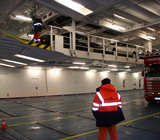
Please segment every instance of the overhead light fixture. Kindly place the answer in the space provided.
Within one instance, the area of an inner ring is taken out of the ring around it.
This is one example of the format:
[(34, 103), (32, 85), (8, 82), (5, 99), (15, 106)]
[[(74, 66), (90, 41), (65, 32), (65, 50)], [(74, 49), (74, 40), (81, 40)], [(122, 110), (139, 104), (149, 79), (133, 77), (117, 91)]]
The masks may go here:
[(57, 2), (75, 11), (79, 13), (84, 15), (85, 16), (93, 12), (94, 11), (92, 11), (87, 8), (86, 8), (82, 5), (74, 1), (70, 0), (54, 0)]
[(110, 67), (118, 67), (115, 65), (107, 65)]
[(128, 72), (126, 72), (119, 72), (119, 74), (124, 74)]
[(71, 69), (79, 69), (81, 67), (73, 66), (68, 67)]
[(103, 71), (101, 72), (106, 72), (106, 73), (111, 71)]
[(38, 70), (42, 69), (42, 67), (30, 67), (30, 69)]
[(114, 14), (114, 16), (122, 19), (126, 19), (125, 18), (116, 14)]
[(115, 42), (119, 42), (119, 40), (112, 39), (108, 39)]
[(30, 57), (23, 55), (17, 54), (13, 56), (20, 57), (21, 58), (30, 60), (40, 62), (45, 62), (45, 60), (38, 59), (36, 58)]
[(124, 66), (124, 68), (130, 68), (130, 66)]
[(73, 64), (84, 65), (87, 63), (77, 62), (73, 62)]
[(86, 70), (90, 68), (87, 67), (80, 67), (80, 69)]
[(13, 63), (17, 64), (26, 65), (28, 64), (19, 62), (6, 59), (1, 59), (1, 60)]
[(59, 71), (63, 69), (59, 68), (53, 68), (50, 70), (55, 71)]
[(116, 24), (112, 25), (114, 28), (124, 30), (127, 28), (121, 27), (123, 26), (115, 25)]
[(16, 18), (23, 20), (32, 21), (32, 19), (31, 18), (20, 15), (15, 15)]
[(84, 35), (84, 33), (79, 31), (75, 31), (76, 33)]
[(2, 63), (0, 63), (0, 65), (8, 67), (16, 67), (14, 66)]
[(146, 36), (151, 39), (156, 40), (156, 38), (151, 36)]
[(118, 71), (118, 69), (111, 69), (111, 71)]
[(156, 30), (150, 27), (148, 27), (146, 28), (152, 31), (156, 31)]
[(94, 69), (90, 69), (92, 70), (89, 70), (89, 72), (96, 72), (98, 71)]

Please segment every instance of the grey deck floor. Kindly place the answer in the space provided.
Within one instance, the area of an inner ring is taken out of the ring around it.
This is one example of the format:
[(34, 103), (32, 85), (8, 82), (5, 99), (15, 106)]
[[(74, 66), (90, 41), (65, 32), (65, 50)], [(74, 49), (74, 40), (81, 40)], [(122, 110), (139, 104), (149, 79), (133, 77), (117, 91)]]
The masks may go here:
[[(92, 103), (94, 94), (82, 94), (78, 95), (73, 95), (52, 97), (20, 99), (8, 100), (0, 100), (0, 120), (4, 119), (6, 124), (8, 128), (4, 130), (0, 130), (0, 140), (98, 140), (98, 131), (95, 125), (95, 120), (91, 112)], [(123, 104), (123, 112), (126, 120), (117, 125), (118, 140), (160, 140), (160, 104), (156, 103), (155, 104), (146, 102), (143, 96), (143, 90), (135, 90), (131, 91), (119, 92), (122, 96)], [(106, 138), (109, 140), (109, 136)]]

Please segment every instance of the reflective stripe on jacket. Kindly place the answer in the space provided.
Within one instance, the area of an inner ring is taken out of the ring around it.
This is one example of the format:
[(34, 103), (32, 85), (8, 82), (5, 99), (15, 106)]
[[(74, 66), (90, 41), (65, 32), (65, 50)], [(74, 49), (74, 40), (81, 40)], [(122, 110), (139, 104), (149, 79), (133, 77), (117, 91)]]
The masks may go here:
[(117, 111), (119, 106), (121, 109), (122, 105), (122, 101), (121, 97), (116, 91), (114, 87), (110, 84), (105, 84), (107, 85), (103, 85), (100, 89), (99, 92), (97, 92), (94, 98), (92, 106), (92, 110), (95, 111)]
[(33, 26), (32, 24), (35, 34), (37, 32), (41, 32), (41, 27), (42, 29), (41, 25), (42, 27), (42, 20), (37, 18), (34, 20)]

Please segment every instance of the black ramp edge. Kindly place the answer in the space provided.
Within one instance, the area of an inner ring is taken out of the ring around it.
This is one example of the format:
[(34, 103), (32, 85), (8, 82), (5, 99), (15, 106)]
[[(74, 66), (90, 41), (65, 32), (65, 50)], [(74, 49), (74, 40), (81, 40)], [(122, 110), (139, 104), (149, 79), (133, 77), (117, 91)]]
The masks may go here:
[(2, 110), (0, 110), (0, 111), (13, 117), (18, 117), (18, 116), (6, 111)]
[(62, 134), (64, 134), (68, 136), (74, 136), (76, 134), (70, 134), (72, 133), (59, 129), (58, 129), (54, 127), (50, 127), (46, 125), (41, 123), (37, 123), (37, 124), (47, 128), (58, 132)]
[(30, 140), (30, 139), (17, 131), (11, 128), (7, 128), (5, 131), (12, 136), (18, 140)]

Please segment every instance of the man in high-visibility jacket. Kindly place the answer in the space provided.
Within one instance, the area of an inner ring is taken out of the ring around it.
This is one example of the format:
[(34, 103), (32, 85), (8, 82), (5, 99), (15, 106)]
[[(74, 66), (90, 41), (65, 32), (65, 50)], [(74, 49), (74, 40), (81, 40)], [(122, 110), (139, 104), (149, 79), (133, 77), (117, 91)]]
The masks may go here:
[(38, 44), (41, 44), (40, 35), (41, 35), (42, 25), (42, 20), (35, 17), (32, 17), (32, 19), (34, 22), (32, 26), (33, 26), (34, 36), (33, 42), (34, 40), (34, 42), (38, 42)]
[(110, 84), (110, 79), (106, 78), (101, 81), (102, 84), (101, 87), (97, 88), (96, 91), (97, 91), (94, 98), (92, 106), (92, 110), (93, 114), (96, 119), (96, 125), (99, 129), (99, 133), (98, 136), (99, 140), (106, 140), (107, 136), (108, 131), (109, 132), (110, 138), (110, 140), (118, 140), (118, 138), (116, 130), (116, 124), (125, 119), (122, 112), (121, 107), (122, 109), (122, 100), (120, 94), (117, 93), (116, 90), (113, 85)]

